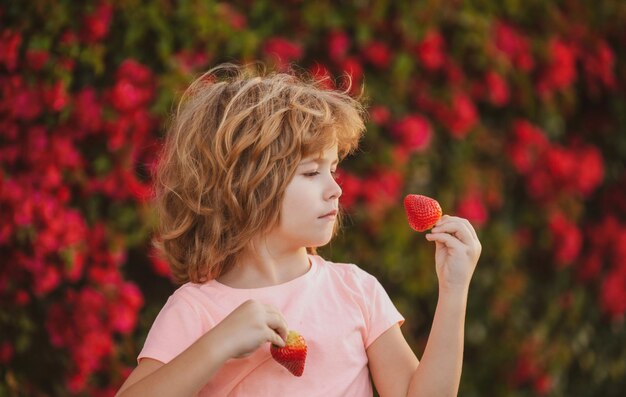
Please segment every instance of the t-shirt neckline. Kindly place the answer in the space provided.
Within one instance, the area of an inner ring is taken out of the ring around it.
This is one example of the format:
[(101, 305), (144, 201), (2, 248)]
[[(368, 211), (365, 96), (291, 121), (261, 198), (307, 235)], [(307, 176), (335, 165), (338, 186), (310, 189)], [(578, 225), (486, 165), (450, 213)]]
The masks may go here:
[(280, 284), (269, 286), (254, 288), (239, 288), (231, 287), (216, 280), (217, 279), (210, 280), (207, 284), (212, 286), (217, 289), (234, 293), (240, 292), (241, 293), (247, 293), (262, 292), (271, 290), (295, 288), (295, 286), (306, 282), (317, 270), (318, 264), (316, 255), (306, 254), (309, 260), (310, 266), (307, 272), (293, 279)]

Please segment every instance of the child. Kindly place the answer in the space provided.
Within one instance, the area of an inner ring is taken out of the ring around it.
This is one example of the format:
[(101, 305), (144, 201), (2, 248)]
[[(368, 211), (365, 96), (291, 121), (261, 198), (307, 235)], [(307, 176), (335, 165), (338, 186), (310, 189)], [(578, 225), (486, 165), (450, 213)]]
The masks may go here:
[[(399, 329), (404, 320), (376, 279), (353, 264), (335, 264), (315, 255), (315, 249), (328, 243), (338, 227), (340, 187), (334, 177), (338, 162), (355, 149), (364, 129), (362, 105), (344, 92), (328, 90), (290, 74), (262, 74), (243, 67), (223, 65), (198, 78), (184, 94), (169, 131), (157, 173), (157, 202), (160, 219), (159, 247), (167, 257), (175, 277), (184, 284), (169, 298), (150, 330), (136, 367), (119, 391), (118, 396), (373, 396), (371, 378), (380, 396), (451, 396), (457, 393), (461, 373), (465, 312), (469, 283), (481, 250), (475, 231), (466, 220), (445, 215), (425, 238), (436, 243), (435, 261), (439, 284), (439, 298), (430, 336), (420, 364)], [(269, 343), (284, 347), (288, 330), (298, 330), (309, 347), (303, 375), (297, 378), (270, 357)]]

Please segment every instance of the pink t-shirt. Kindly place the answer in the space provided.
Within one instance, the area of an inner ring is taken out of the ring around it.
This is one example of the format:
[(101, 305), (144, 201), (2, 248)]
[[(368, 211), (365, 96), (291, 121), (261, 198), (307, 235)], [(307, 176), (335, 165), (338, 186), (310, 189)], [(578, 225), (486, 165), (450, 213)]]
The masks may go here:
[(186, 283), (173, 293), (157, 317), (148, 335), (138, 359), (147, 357), (168, 363), (245, 301), (251, 299), (275, 306), (282, 312), (290, 329), (299, 331), (307, 342), (308, 350), (303, 376), (295, 377), (271, 358), (268, 344), (244, 359), (229, 359), (202, 390), (199, 396), (325, 396), (373, 396), (368, 368), (367, 347), (394, 324), (402, 324), (404, 320), (377, 279), (353, 264), (336, 264), (314, 255), (308, 255), (312, 265), (306, 274), (280, 285), (254, 289), (235, 289), (213, 280), (203, 284)]

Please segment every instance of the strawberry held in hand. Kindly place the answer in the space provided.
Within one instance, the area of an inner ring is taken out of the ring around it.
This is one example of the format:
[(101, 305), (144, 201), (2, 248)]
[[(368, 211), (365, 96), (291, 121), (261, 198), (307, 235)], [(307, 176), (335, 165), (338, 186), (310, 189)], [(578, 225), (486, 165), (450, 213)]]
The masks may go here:
[(404, 198), (404, 204), (409, 224), (415, 231), (422, 232), (432, 228), (441, 217), (442, 215), (442, 210), (438, 202), (431, 198), (422, 195), (410, 194)]
[(279, 363), (289, 370), (294, 376), (301, 376), (304, 370), (304, 366), (307, 353), (307, 346), (303, 337), (297, 331), (289, 330), (287, 337), (286, 344), (283, 348), (273, 344), (270, 347), (270, 351), (273, 358)]

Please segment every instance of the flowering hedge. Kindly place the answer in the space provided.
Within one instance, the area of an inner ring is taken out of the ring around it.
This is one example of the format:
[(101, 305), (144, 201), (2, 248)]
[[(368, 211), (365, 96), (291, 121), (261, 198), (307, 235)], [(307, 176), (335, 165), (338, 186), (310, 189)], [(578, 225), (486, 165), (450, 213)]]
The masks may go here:
[(438, 198), (445, 212), (469, 218), (477, 228), (485, 248), (470, 292), (461, 396), (522, 396), (537, 395), (618, 396), (626, 387), (625, 315), (626, 311), (626, 100), (626, 54), (619, 51), (626, 43), (626, 3), (621, 1), (425, 2), (232, 1), (181, 0), (176, 2), (116, 0), (85, 2), (35, 0), (0, 4), (0, 395), (70, 395), (111, 396), (127, 376), (152, 320), (173, 288), (166, 265), (153, 255), (149, 243), (154, 217), (148, 203), (151, 192), (149, 177), (166, 120), (176, 98), (195, 75), (219, 62), (261, 60), (278, 70), (294, 63), (341, 88), (346, 73), (352, 76), (355, 94), (363, 86), (370, 105), (368, 129), (360, 154), (345, 161), (341, 169), (342, 203), (350, 217), (343, 233), (322, 252), (335, 260), (355, 262), (377, 275), (408, 320), (402, 329), (419, 356), (424, 346), (437, 297), (432, 247), (407, 226), (401, 205), (405, 193), (422, 193)]

